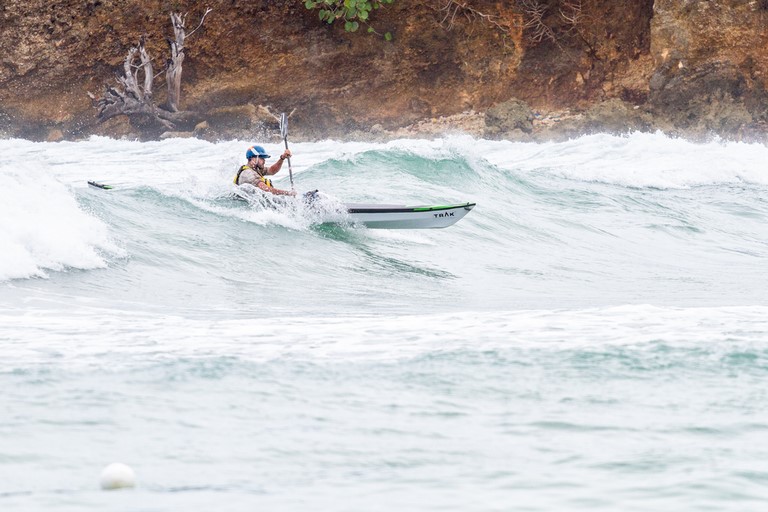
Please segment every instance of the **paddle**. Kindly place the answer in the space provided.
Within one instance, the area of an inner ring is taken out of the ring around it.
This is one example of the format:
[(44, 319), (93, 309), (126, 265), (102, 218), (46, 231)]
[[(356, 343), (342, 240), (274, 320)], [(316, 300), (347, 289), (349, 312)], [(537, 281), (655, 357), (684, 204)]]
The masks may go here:
[[(284, 140), (286, 151), (288, 148), (287, 136), (288, 134), (288, 125), (287, 116), (285, 113), (281, 113), (280, 118), (280, 127), (281, 135)], [(291, 161), (289, 156), (288, 161), (289, 173), (292, 190), (294, 189), (294, 183), (292, 173)]]

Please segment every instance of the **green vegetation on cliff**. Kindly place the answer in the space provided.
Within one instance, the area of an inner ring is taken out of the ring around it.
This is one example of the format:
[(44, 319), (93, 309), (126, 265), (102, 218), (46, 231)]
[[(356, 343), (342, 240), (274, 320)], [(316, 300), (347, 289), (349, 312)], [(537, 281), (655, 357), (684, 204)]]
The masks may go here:
[[(305, 7), (310, 10), (317, 9), (320, 20), (332, 24), (338, 20), (344, 22), (344, 27), (347, 32), (354, 32), (358, 30), (361, 23), (368, 25), (368, 33), (378, 33), (373, 27), (368, 24), (371, 11), (379, 8), (386, 4), (391, 4), (395, 0), (305, 0)], [(393, 38), (390, 32), (386, 32), (383, 37), (389, 41)]]

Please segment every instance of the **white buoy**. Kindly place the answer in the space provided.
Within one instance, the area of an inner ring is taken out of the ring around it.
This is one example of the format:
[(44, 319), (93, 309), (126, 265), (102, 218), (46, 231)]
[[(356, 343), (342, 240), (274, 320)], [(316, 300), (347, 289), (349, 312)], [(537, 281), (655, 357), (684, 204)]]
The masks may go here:
[(101, 488), (104, 490), (114, 490), (118, 489), (131, 488), (135, 487), (135, 472), (128, 466), (121, 463), (111, 463), (102, 470), (100, 480)]

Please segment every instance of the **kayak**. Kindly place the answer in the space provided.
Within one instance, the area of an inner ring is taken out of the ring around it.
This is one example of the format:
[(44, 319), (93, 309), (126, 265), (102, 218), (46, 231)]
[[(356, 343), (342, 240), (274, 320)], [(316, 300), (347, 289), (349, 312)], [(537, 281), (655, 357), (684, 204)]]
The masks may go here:
[(350, 221), (355, 224), (361, 224), (369, 228), (378, 229), (429, 229), (449, 227), (463, 218), (467, 213), (473, 209), (476, 203), (464, 203), (455, 205), (435, 206), (409, 206), (366, 204), (345, 204)]
[[(337, 215), (330, 215), (329, 219), (321, 221), (325, 224), (361, 225), (373, 229), (433, 229), (449, 227), (460, 220), (475, 207), (477, 203), (460, 203), (462, 204), (408, 206), (402, 205), (343, 203)], [(89, 180), (87, 185), (104, 190), (112, 190), (113, 186)], [(234, 199), (242, 201), (252, 202), (253, 198), (245, 194), (238, 193), (230, 196)], [(313, 207), (315, 193), (311, 192), (305, 198), (309, 207)], [(269, 198), (273, 200), (285, 201), (284, 196)]]
[[(460, 220), (475, 207), (476, 203), (464, 203), (448, 205), (427, 205), (415, 206), (380, 204), (342, 203), (333, 211), (324, 211), (320, 203), (315, 202), (317, 198), (317, 190), (306, 193), (300, 197), (310, 209), (317, 209), (322, 219), (321, 224), (361, 225), (371, 229), (432, 229), (449, 227)], [(233, 199), (245, 201), (251, 203), (257, 201), (264, 206), (278, 207), (287, 205), (288, 199), (284, 196), (275, 196), (259, 193), (255, 196), (251, 193), (243, 190), (239, 190), (232, 195)]]

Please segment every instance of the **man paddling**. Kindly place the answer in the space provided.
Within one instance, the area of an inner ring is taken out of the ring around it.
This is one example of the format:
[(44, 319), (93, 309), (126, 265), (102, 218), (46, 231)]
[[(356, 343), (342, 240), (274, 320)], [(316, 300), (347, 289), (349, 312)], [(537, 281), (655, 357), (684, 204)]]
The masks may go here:
[(288, 158), (292, 155), (289, 149), (286, 149), (276, 162), (268, 168), (265, 168), (265, 160), (271, 157), (266, 152), (262, 146), (254, 145), (247, 150), (246, 155), (248, 163), (240, 167), (234, 179), (235, 185), (241, 185), (247, 183), (253, 186), (257, 187), (263, 191), (277, 195), (296, 196), (295, 190), (283, 190), (273, 187), (270, 179), (266, 177), (273, 175), (280, 171), (284, 160)]

